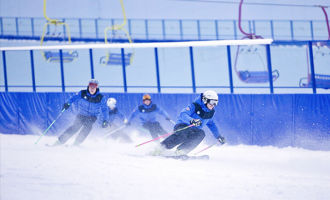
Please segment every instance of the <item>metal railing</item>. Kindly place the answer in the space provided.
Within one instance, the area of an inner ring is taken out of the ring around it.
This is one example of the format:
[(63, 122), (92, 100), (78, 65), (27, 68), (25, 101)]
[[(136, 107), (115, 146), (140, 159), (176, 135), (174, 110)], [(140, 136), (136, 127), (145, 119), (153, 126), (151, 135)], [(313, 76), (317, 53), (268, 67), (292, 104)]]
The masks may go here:
[[(313, 47), (317, 44), (323, 42), (325, 47), (330, 45), (328, 41), (303, 41), (293, 46), (300, 45), (304, 45), (307, 52), (308, 83), (302, 87), (298, 85), (294, 87), (287, 85), (273, 85), (274, 77), (272, 63), (275, 59), (271, 52), (271, 45), (265, 45), (265, 56), (266, 70), (267, 74), (263, 74), (263, 84), (245, 85), (243, 86), (234, 82), (234, 72), (236, 71), (236, 64), (239, 48), (235, 60), (233, 52), (237, 51), (231, 48), (238, 46), (228, 46), (222, 47), (225, 53), (222, 64), (218, 64), (216, 60), (213, 64), (222, 65), (220, 80), (224, 77), (228, 77), (228, 83), (223, 85), (202, 85), (197, 83), (196, 78), (196, 54), (193, 53), (201, 47), (190, 47), (187, 49), (182, 48), (181, 51), (189, 52), (186, 57), (180, 58), (186, 63), (190, 63), (190, 67), (186, 66), (185, 69), (176, 69), (177, 73), (183, 74), (183, 76), (191, 75), (191, 79), (190, 86), (180, 86), (180, 81), (171, 86), (162, 84), (159, 77), (164, 77), (168, 79), (174, 78), (161, 72), (159, 65), (164, 65), (164, 61), (160, 61), (158, 52), (160, 48), (150, 48), (151, 51), (146, 55), (136, 67), (144, 65), (148, 58), (153, 57), (154, 64), (149, 64), (148, 71), (155, 70), (156, 74), (151, 76), (155, 76), (155, 84), (147, 85), (128, 84), (127, 70), (132, 68), (127, 68), (125, 61), (125, 52), (127, 49), (121, 48), (119, 54), (122, 60), (120, 68), (114, 68), (110, 69), (110, 73), (106, 79), (116, 78), (120, 72), (122, 76), (122, 84), (103, 84), (102, 87), (115, 88), (120, 88), (127, 93), (129, 88), (155, 88), (159, 94), (166, 88), (188, 88), (191, 92), (196, 93), (198, 88), (225, 88), (231, 91), (229, 92), (234, 94), (234, 89), (260, 88), (267, 89), (271, 95), (274, 93), (274, 88), (280, 89), (281, 88), (304, 88), (316, 94), (318, 88), (330, 89), (330, 70), (328, 70), (326, 75), (320, 75), (315, 73)], [(12, 80), (21, 78), (16, 71), (12, 71), (10, 76), (7, 69), (9, 68), (21, 67), (16, 62), (17, 57), (11, 56), (11, 60), (7, 60), (7, 51), (3, 50), (1, 56), (3, 71), (3, 75), (4, 85), (0, 85), (8, 93), (8, 88), (23, 87), (29, 87), (36, 93), (36, 88), (49, 87), (60, 87), (62, 92), (65, 92), (67, 87), (85, 87), (82, 85), (71, 85), (65, 83), (65, 78), (69, 73), (65, 73), (64, 68), (69, 71), (71, 65), (64, 63), (63, 54), (63, 50), (59, 48), (59, 66), (60, 76), (56, 79), (60, 79), (60, 84), (51, 86), (52, 85), (37, 84), (36, 78), (35, 60), (36, 56), (34, 52), (40, 50), (22, 50), (18, 52), (29, 52), (29, 56), (25, 55), (19, 59), (25, 58), (23, 63), (27, 66), (30, 61), (32, 85), (15, 85), (7, 83), (9, 76)], [(98, 65), (98, 76), (95, 72), (95, 55), (93, 55), (96, 49), (88, 49), (88, 54), (84, 58), (83, 64), (87, 67), (83, 69), (77, 64), (79, 68), (75, 75), (83, 77), (82, 73), (88, 74), (89, 78), (98, 78), (101, 74), (105, 73), (106, 67)], [(38, 71), (45, 69), (46, 64), (39, 63)], [(302, 57), (296, 58), (306, 60), (306, 51), (301, 54)], [(286, 43), (280, 42), (274, 42), (273, 45), (281, 46)], [(206, 68), (204, 63), (202, 67), (199, 62), (199, 72), (202, 68)], [(137, 76), (141, 76), (144, 72), (139, 70)], [(293, 71), (297, 70), (301, 72), (301, 68), (296, 69), (292, 66)], [(317, 83), (316, 79), (320, 79), (321, 83)], [(285, 44), (292, 45), (290, 41)], [(149, 75), (149, 79), (154, 78)], [(222, 66), (226, 63), (227, 67)], [(276, 59), (282, 59), (277, 56)], [(214, 73), (212, 70), (208, 73)], [(53, 75), (49, 76), (54, 79)], [(202, 79), (207, 79), (207, 76)], [(179, 63), (178, 66), (182, 67)], [(39, 72), (39, 78), (41, 72)]]
[[(235, 39), (241, 39), (244, 35), (240, 33), (237, 20), (165, 20), (128, 19), (125, 27), (134, 41), (174, 41), (197, 40), (212, 40)], [(250, 33), (254, 33), (265, 38), (271, 38), (275, 40), (284, 40), (288, 41), (303, 40), (326, 40), (328, 36), (327, 28), (324, 21), (273, 20), (242, 20), (242, 27)], [(24, 18), (0, 17), (0, 38), (9, 39), (40, 39), (43, 27), (46, 22), (45, 18)], [(61, 20), (70, 26), (72, 41), (104, 41), (104, 29), (109, 26), (120, 23), (123, 19), (81, 19), (67, 18)], [(62, 40), (62, 37), (67, 38), (67, 31), (64, 25), (56, 31), (61, 32), (61, 37), (57, 37), (45, 38), (45, 40)], [(50, 34), (52, 31), (48, 26), (47, 30)]]

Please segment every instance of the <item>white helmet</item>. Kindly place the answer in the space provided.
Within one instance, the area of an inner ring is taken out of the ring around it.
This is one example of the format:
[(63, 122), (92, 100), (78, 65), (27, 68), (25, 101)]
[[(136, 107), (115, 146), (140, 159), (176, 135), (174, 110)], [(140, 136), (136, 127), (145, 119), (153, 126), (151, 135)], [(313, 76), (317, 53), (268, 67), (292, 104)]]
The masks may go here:
[(116, 106), (116, 99), (114, 98), (109, 98), (107, 101), (107, 106), (111, 108), (117, 107)]
[(217, 93), (211, 90), (208, 90), (204, 92), (202, 98), (203, 103), (205, 104), (210, 103), (212, 105), (217, 105), (218, 103), (218, 97)]

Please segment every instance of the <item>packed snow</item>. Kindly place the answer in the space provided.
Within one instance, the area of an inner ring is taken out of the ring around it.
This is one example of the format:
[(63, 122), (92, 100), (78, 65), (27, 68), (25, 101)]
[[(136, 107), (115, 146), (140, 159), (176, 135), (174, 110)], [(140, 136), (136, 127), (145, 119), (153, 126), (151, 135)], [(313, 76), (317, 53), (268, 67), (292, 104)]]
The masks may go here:
[[(177, 199), (184, 200), (205, 199), (209, 200), (216, 199), (272, 199), (276, 200), (283, 199), (328, 199), (330, 195), (330, 152), (324, 151), (313, 151), (290, 147), (286, 148), (251, 146), (242, 145), (234, 146), (227, 145), (219, 146), (214, 146), (200, 153), (209, 155), (211, 160), (193, 160), (183, 161), (158, 157), (144, 156), (155, 147), (156, 143), (149, 143), (138, 147), (134, 146), (150, 139), (133, 134), (132, 138), (135, 143), (126, 144), (110, 139), (106, 141), (94, 135), (90, 135), (80, 147), (48, 147), (44, 144), (52, 144), (57, 138), (53, 136), (45, 136), (35, 145), (39, 137), (35, 135), (10, 135), (0, 134), (1, 140), (1, 200), (75, 199), (84, 200), (110, 199), (127, 200), (137, 199), (150, 200)], [(195, 153), (209, 145), (202, 142), (191, 154)], [(74, 137), (67, 142), (70, 146), (74, 141)]]

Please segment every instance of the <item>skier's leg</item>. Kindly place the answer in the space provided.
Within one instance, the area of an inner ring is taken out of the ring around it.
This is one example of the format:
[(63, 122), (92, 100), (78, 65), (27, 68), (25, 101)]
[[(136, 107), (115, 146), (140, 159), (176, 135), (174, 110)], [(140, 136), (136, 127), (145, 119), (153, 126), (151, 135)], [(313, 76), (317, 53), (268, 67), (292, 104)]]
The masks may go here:
[(76, 136), (75, 144), (77, 144), (77, 145), (83, 142), (89, 134), (91, 132), (93, 125), (97, 119), (97, 117), (93, 116), (87, 116), (82, 129), (77, 137)]
[(159, 122), (155, 122), (153, 126), (154, 126), (154, 131), (158, 134), (156, 135), (161, 136), (167, 133), (162, 127)]
[(158, 137), (157, 131), (156, 133), (155, 130), (154, 123), (147, 122), (143, 124), (143, 128), (144, 128), (150, 132), (152, 139), (154, 139)]
[[(176, 146), (182, 143), (188, 139), (187, 137), (190, 131), (191, 131), (190, 128), (188, 128), (175, 133), (171, 135), (163, 141), (162, 140), (161, 145), (165, 147), (167, 149), (171, 149)], [(183, 124), (178, 124), (174, 127), (174, 131), (181, 129), (187, 126), (188, 125), (181, 123)]]
[(192, 127), (191, 130), (187, 136), (187, 140), (186, 140), (180, 145), (177, 148), (178, 151), (181, 151), (181, 153), (187, 154), (195, 148), (201, 143), (205, 136), (205, 132), (201, 129), (195, 128), (197, 127)]
[(67, 129), (58, 139), (62, 144), (66, 143), (81, 127), (83, 124), (86, 118), (86, 116), (80, 115), (78, 114), (72, 126)]

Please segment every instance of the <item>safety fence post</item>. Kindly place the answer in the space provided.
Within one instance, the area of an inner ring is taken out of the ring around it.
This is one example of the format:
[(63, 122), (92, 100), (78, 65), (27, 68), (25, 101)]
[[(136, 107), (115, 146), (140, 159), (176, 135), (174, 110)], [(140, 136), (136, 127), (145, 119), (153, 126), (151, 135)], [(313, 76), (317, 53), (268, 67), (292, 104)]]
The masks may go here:
[(31, 18), (31, 23), (32, 37), (36, 36), (35, 35), (34, 26), (34, 18)]
[(79, 29), (80, 39), (82, 39), (82, 28), (81, 19), (78, 20), (79, 24)]
[(145, 20), (145, 26), (146, 36), (146, 40), (149, 40), (148, 29), (148, 20)]
[(65, 88), (64, 73), (63, 58), (63, 56), (62, 49), (59, 50), (60, 58), (61, 73), (62, 92), (65, 92)]
[(271, 30), (271, 38), (274, 39), (274, 33), (273, 26), (273, 22), (274, 21), (270, 20)]
[(270, 93), (272, 94), (274, 93), (273, 88), (273, 82), (272, 71), (271, 58), (270, 45), (268, 44), (267, 43), (266, 48), (267, 61), (268, 73), (269, 77)]
[(31, 67), (32, 81), (33, 92), (36, 92), (35, 76), (34, 64), (33, 51), (34, 50), (30, 50), (30, 55)]
[(215, 27), (216, 31), (215, 29), (216, 33), (216, 40), (219, 40), (218, 25), (218, 21), (216, 19), (215, 21)]
[(313, 47), (312, 49), (313, 42), (311, 41), (308, 42), (309, 54), (310, 65), (311, 69), (310, 68), (311, 72), (311, 78), (313, 90), (313, 94), (316, 94), (316, 88), (315, 73), (314, 62), (313, 51)]
[(198, 34), (198, 40), (201, 40), (201, 35), (200, 24), (200, 20), (197, 20), (197, 24)]
[(122, 63), (123, 75), (124, 93), (125, 91), (125, 93), (127, 92), (127, 88), (126, 75), (126, 71), (125, 66), (126, 68), (125, 59), (124, 48), (121, 48)]
[(19, 36), (19, 31), (18, 22), (18, 18), (15, 18), (16, 30), (16, 35)]
[(313, 25), (313, 21), (310, 21), (311, 37), (311, 40), (314, 40)]
[(165, 22), (166, 21), (162, 20), (162, 27), (163, 31), (162, 29), (163, 33), (163, 40), (167, 39), (166, 38), (166, 33), (165, 26)]
[(91, 74), (91, 79), (94, 79), (94, 74), (93, 59), (93, 54), (92, 49), (89, 49), (90, 58), (90, 62)]
[(6, 64), (6, 60), (5, 51), (2, 51), (3, 64), (4, 72), (4, 77), (5, 91), (8, 92), (8, 84), (7, 75)]
[(231, 56), (230, 47), (231, 46), (227, 45), (227, 50), (228, 66), (229, 75), (230, 91), (232, 95), (234, 93), (233, 88), (233, 82), (232, 73), (232, 69)]
[(98, 22), (96, 18), (95, 20), (95, 27), (96, 39), (98, 39)]
[(192, 83), (193, 93), (196, 93), (195, 77), (194, 68), (193, 52), (193, 47), (189, 47), (190, 53), (191, 69), (192, 79)]
[(235, 41), (237, 38), (237, 33), (236, 24), (236, 20), (233, 20), (234, 31), (234, 35)]
[(156, 68), (157, 82), (158, 93), (161, 93), (160, 81), (159, 68), (158, 56), (158, 52), (157, 48), (153, 49), (155, 50), (155, 56)]
[(290, 20), (290, 24), (291, 34), (291, 39), (293, 42), (294, 38), (294, 33), (293, 26), (293, 22), (294, 21)]
[(179, 20), (180, 28), (180, 37), (182, 41), (183, 39), (183, 31), (182, 24), (182, 20)]

